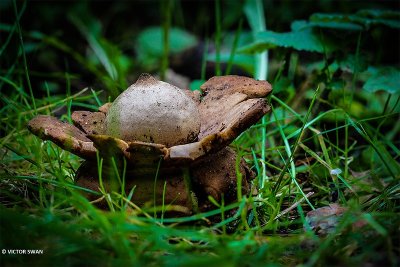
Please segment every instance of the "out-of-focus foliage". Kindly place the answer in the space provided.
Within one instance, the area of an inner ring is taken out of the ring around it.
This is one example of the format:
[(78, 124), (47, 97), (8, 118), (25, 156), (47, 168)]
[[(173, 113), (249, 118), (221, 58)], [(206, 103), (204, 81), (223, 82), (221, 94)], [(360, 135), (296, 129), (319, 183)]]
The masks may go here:
[[(32, 1), (2, 0), (0, 4), (0, 232), (0, 248), (44, 249), (44, 255), (32, 257), (24, 255), (0, 255), (0, 266), (30, 265), (183, 266), (225, 265), (240, 266), (395, 266), (399, 265), (400, 182), (399, 117), (400, 107), (399, 84), (400, 46), (399, 31), (400, 17), (398, 1), (182, 1)], [(270, 98), (271, 112), (236, 139), (232, 146), (257, 175), (253, 182), (254, 194), (232, 204), (212, 202), (216, 210), (187, 217), (167, 218), (154, 215), (152, 206), (139, 207), (121, 192), (97, 192), (76, 186), (74, 179), (81, 162), (79, 158), (59, 148), (49, 141), (41, 141), (26, 130), (26, 123), (37, 114), (56, 116), (70, 122), (72, 110), (95, 110), (106, 102), (111, 101), (143, 72), (160, 74), (168, 61), (168, 79), (180, 82), (194, 90), (217, 73), (267, 77), (275, 90)], [(113, 203), (110, 210), (102, 210), (82, 196), (82, 192), (120, 201)], [(333, 209), (335, 217), (327, 217), (319, 208), (333, 205), (344, 209)], [(169, 27), (165, 24), (166, 2), (173, 4)], [(162, 40), (167, 32), (169, 41)]]
[[(277, 32), (270, 30), (258, 32), (252, 42), (245, 44), (238, 49), (238, 53), (258, 53), (268, 49), (275, 55), (283, 55), (287, 65), (277, 72), (276, 81), (274, 85), (275, 92), (284, 92), (290, 101), (295, 94), (295, 88), (293, 84), (294, 71), (298, 68), (301, 60), (306, 60), (308, 65), (304, 73), (309, 79), (315, 82), (323, 82), (325, 88), (333, 90), (345, 90), (338, 94), (348, 94), (341, 99), (336, 92), (330, 92), (330, 100), (335, 100), (336, 105), (344, 108), (354, 116), (366, 118), (372, 115), (377, 115), (384, 109), (385, 103), (384, 96), (377, 96), (380, 101), (373, 101), (368, 99), (372, 95), (365, 95), (356, 89), (358, 83), (363, 84), (360, 88), (372, 93), (383, 91), (397, 96), (400, 88), (400, 77), (399, 64), (400, 54), (398, 48), (400, 44), (399, 38), (391, 38), (399, 35), (400, 17), (400, 12), (391, 10), (365, 9), (350, 14), (330, 13), (315, 13), (311, 15), (308, 21), (300, 20), (291, 22), (291, 32)], [(395, 105), (396, 100), (389, 99), (387, 105)], [(365, 108), (368, 112), (362, 111), (365, 105), (373, 105)]]
[[(160, 62), (164, 52), (163, 37), (163, 32), (161, 27), (152, 27), (146, 29), (140, 33), (136, 40), (136, 49), (137, 57), (138, 61), (142, 64), (145, 69), (156, 69)], [(192, 48), (198, 44), (197, 38), (193, 35), (179, 28), (170, 28), (169, 31), (169, 53), (174, 54), (181, 53), (187, 50)]]
[(341, 28), (350, 30), (354, 30), (367, 29), (375, 25), (382, 25), (393, 28), (400, 29), (400, 13), (397, 11), (389, 10), (369, 9), (361, 10), (351, 15), (345, 14), (326, 14), (318, 13), (314, 14), (310, 17), (310, 21), (313, 26), (328, 28), (339, 29)]
[(400, 94), (400, 71), (398, 68), (390, 67), (386, 67), (376, 68), (370, 67), (367, 72), (370, 76), (362, 88), (370, 92), (385, 91), (392, 94)]
[(323, 43), (317, 35), (312, 33), (312, 29), (306, 27), (302, 27), (298, 24), (305, 24), (300, 22), (297, 22), (292, 25), (293, 30), (295, 31), (283, 33), (279, 33), (271, 31), (268, 31), (257, 33), (255, 42), (247, 46), (241, 48), (238, 52), (249, 52), (251, 53), (260, 52), (267, 49), (271, 49), (276, 47), (293, 48), (296, 50), (302, 50), (312, 52), (317, 52), (322, 53), (325, 51), (331, 51), (337, 48), (332, 44)]

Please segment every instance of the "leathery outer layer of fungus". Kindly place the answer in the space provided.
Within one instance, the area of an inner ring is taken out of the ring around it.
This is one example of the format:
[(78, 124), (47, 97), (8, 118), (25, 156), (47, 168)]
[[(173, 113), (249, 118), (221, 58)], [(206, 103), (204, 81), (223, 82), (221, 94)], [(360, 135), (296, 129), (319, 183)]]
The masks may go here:
[[(99, 182), (97, 153), (103, 158), (102, 179), (106, 190), (120, 190), (121, 183), (115, 178), (117, 171), (120, 179), (125, 179), (125, 190), (127, 194), (135, 187), (131, 201), (138, 205), (152, 204), (159, 205), (181, 205), (180, 211), (187, 214), (197, 211), (205, 211), (213, 208), (207, 197), (211, 196), (217, 201), (221, 201), (223, 196), (226, 205), (237, 200), (237, 170), (241, 175), (241, 194), (250, 194), (250, 181), (255, 177), (242, 158), (237, 167), (237, 155), (228, 145), (241, 133), (255, 123), (270, 110), (264, 98), (273, 90), (267, 81), (258, 81), (251, 78), (231, 75), (211, 78), (201, 86), (201, 92), (180, 89), (167, 83), (159, 81), (147, 74), (142, 74), (138, 81), (127, 89), (112, 103), (108, 103), (99, 108), (99, 112), (75, 111), (71, 115), (74, 126), (51, 116), (40, 115), (32, 119), (28, 124), (28, 129), (43, 140), (50, 140), (62, 148), (77, 155), (85, 160), (79, 168), (75, 178), (77, 185), (99, 192)], [(87, 195), (89, 199), (94, 200), (95, 195)]]

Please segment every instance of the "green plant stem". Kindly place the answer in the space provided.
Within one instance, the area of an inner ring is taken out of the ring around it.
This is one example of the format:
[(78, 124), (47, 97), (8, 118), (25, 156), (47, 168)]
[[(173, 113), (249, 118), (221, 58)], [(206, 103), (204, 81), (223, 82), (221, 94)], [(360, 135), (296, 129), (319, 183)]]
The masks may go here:
[(204, 51), (202, 57), (201, 74), (201, 80), (205, 81), (206, 77), (207, 60), (207, 56), (209, 48), (209, 39), (207, 39), (205, 40)]
[[(266, 26), (264, 14), (263, 4), (261, 0), (248, 0), (245, 7), (245, 12), (250, 25), (252, 29), (253, 39), (256, 39), (256, 33), (262, 31), (266, 31)], [(254, 75), (255, 79), (262, 80), (266, 80), (268, 72), (268, 50), (263, 52), (255, 55), (255, 71)], [(262, 189), (267, 179), (265, 162), (266, 156), (266, 127), (267, 121), (266, 116), (263, 116), (261, 124), (264, 125), (261, 129), (261, 158), (262, 176), (260, 180), (260, 188)], [(256, 14), (252, 13), (256, 11)]]
[(16, 23), (11, 27), (10, 32), (5, 41), (3, 41), (3, 43), (0, 49), (0, 56), (1, 56), (9, 44), (12, 39), (13, 36), (17, 26), (17, 21), (18, 23), (21, 18), (22, 14), (25, 12), (26, 6), (25, 1), (23, 6), (22, 6), (20, 11), (16, 19)]
[(225, 75), (229, 75), (231, 71), (235, 55), (237, 48), (238, 43), (240, 35), (242, 31), (242, 27), (243, 21), (242, 18), (239, 22), (239, 25), (237, 30), (235, 34), (234, 40), (231, 51), (230, 56), (228, 61), (228, 65), (225, 72)]
[(349, 136), (348, 129), (348, 124), (346, 124), (345, 129), (345, 141), (344, 156), (345, 160), (344, 165), (345, 165), (344, 170), (344, 178), (346, 179), (348, 176), (349, 169), (348, 154), (348, 140)]
[[(22, 32), (19, 21), (19, 17), (17, 9), (16, 0), (13, 0), (14, 13), (15, 13), (17, 29), (18, 29), (18, 33), (23, 60), (24, 66), (24, 70), (26, 77), (26, 81), (29, 89), (30, 95), (34, 110), (34, 114), (36, 115), (37, 114), (36, 109), (36, 104), (34, 95), (30, 80), (27, 61), (26, 57), (25, 52), (24, 44), (22, 36)], [(24, 0), (24, 5), (25, 7), (26, 3)]]
[[(153, 206), (156, 207), (157, 205), (157, 201), (156, 188), (157, 190), (156, 186), (159, 175), (159, 172), (162, 161), (162, 158), (160, 158), (158, 163), (156, 173), (154, 178), (153, 191)], [(154, 208), (154, 218), (157, 218), (156, 208), (155, 210)]]
[(162, 15), (163, 19), (162, 23), (163, 27), (163, 52), (161, 66), (160, 76), (161, 80), (165, 80), (166, 76), (166, 72), (168, 68), (169, 62), (169, 58), (168, 60), (170, 47), (169, 46), (169, 36), (171, 24), (171, 15), (173, 0), (164, 0), (166, 1), (161, 1), (163, 14)]
[(20, 152), (9, 145), (8, 144), (4, 144), (4, 147), (11, 151), (17, 155), (21, 157), (25, 160), (29, 162), (37, 167), (41, 170), (44, 170), (49, 173), (57, 177), (57, 174), (51, 170), (48, 170), (50, 169), (44, 167), (40, 164), (31, 159), (27, 156), (24, 155)]
[(72, 103), (72, 98), (70, 98), (71, 94), (71, 87), (70, 76), (68, 72), (68, 70), (65, 74), (66, 78), (67, 90), (66, 95), (69, 99), (67, 103), (67, 117), (70, 124), (72, 124), (72, 115), (71, 111)]
[(221, 17), (220, 4), (221, 6), (220, 0), (216, 0), (215, 3), (215, 8), (216, 28), (215, 45), (216, 51), (215, 70), (215, 72), (216, 76), (220, 76), (222, 72), (221, 73), (220, 61), (220, 57), (221, 37)]
[[(347, 108), (350, 108), (351, 105), (353, 100), (356, 89), (356, 81), (359, 70), (359, 56), (361, 47), (362, 31), (360, 31), (358, 36), (356, 50), (355, 61), (355, 65), (353, 71), (352, 86), (351, 95), (348, 103)], [(345, 95), (345, 93), (343, 93), (343, 98)], [(346, 102), (343, 103), (346, 105)]]
[(187, 167), (183, 167), (182, 170), (185, 186), (187, 193), (188, 196), (190, 200), (192, 208), (193, 209), (195, 213), (199, 213), (198, 202), (192, 187), (192, 182), (189, 168)]

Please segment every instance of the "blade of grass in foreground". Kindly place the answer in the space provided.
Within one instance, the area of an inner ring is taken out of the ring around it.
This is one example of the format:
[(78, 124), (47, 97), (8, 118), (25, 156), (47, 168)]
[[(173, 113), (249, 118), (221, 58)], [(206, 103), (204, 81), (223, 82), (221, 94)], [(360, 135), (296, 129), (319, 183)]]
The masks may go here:
[(66, 182), (62, 182), (55, 180), (50, 180), (50, 179), (33, 176), (19, 175), (1, 175), (0, 178), (3, 179), (10, 179), (27, 180), (38, 181), (43, 182), (60, 187), (64, 187), (74, 189), (80, 190), (82, 191), (96, 195), (101, 195), (96, 191), (95, 191)]

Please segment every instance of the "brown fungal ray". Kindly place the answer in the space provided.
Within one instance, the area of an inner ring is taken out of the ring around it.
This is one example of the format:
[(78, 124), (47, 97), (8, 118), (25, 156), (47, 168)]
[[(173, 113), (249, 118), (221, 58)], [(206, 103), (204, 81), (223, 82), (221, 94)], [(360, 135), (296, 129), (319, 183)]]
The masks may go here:
[(139, 175), (145, 174), (152, 175), (156, 175), (157, 171), (172, 173), (180, 169), (176, 167), (176, 164), (165, 163), (165, 158), (167, 158), (169, 151), (164, 145), (152, 143), (148, 143), (139, 141), (134, 141), (132, 142), (128, 142), (128, 147), (126, 151), (129, 153), (129, 162), (131, 166), (136, 166), (135, 173)]
[(87, 159), (91, 159), (96, 158), (96, 149), (93, 145), (93, 142), (87, 138), (85, 133), (80, 130), (76, 127), (68, 123), (61, 121), (54, 117), (45, 115), (39, 115), (34, 118), (30, 120), (27, 126), (29, 130), (40, 138), (44, 140), (50, 140), (62, 148), (75, 154), (83, 158)]
[(188, 144), (171, 147), (169, 150), (169, 156), (167, 160), (185, 159), (190, 160), (194, 160), (209, 153), (215, 152), (232, 142), (238, 135), (260, 119), (265, 114), (270, 110), (264, 99), (250, 99), (233, 105), (229, 111), (228, 109), (225, 113), (220, 114), (219, 121), (214, 121), (215, 125), (210, 125), (207, 131), (200, 133), (200, 141)]
[(168, 160), (195, 160), (209, 153), (217, 151), (230, 143), (242, 132), (263, 117), (270, 109), (263, 97), (267, 96), (272, 90), (271, 85), (266, 81), (257, 81), (251, 78), (231, 75), (211, 78), (205, 83), (201, 87), (205, 96), (198, 106), (201, 118), (201, 127), (197, 142), (171, 147)]
[(105, 118), (105, 113), (101, 112), (79, 111), (74, 111), (71, 116), (73, 122), (75, 126), (79, 128), (87, 134), (104, 134), (105, 132), (105, 126), (104, 122)]
[(142, 142), (138, 141), (133, 141), (135, 142), (128, 142), (129, 148), (128, 146), (127, 151), (131, 153), (130, 157), (132, 162), (147, 160), (145, 161), (149, 161), (153, 164), (157, 164), (158, 163), (160, 159), (164, 159), (167, 155), (168, 154), (168, 150), (164, 145), (151, 143)]
[[(272, 90), (271, 85), (266, 81), (258, 81), (251, 78), (232, 75), (224, 76), (214, 77), (210, 79), (200, 87), (205, 95), (205, 96), (199, 106), (199, 108), (201, 119), (201, 127), (199, 137), (199, 139), (211, 134), (221, 131), (226, 119), (231, 120), (228, 116), (232, 109), (237, 110), (236, 106), (249, 99), (266, 97)], [(247, 112), (245, 104), (240, 112), (246, 115), (241, 116), (241, 121), (244, 122), (247, 118), (253, 121), (249, 114), (256, 116), (255, 112)], [(269, 110), (265, 109), (263, 110), (266, 112)]]
[(109, 102), (103, 105), (98, 108), (99, 112), (105, 113), (106, 114), (111, 106), (111, 104), (113, 103)]
[[(236, 200), (237, 196), (237, 180), (236, 161), (237, 155), (231, 148), (226, 148), (214, 154), (208, 155), (190, 167), (190, 173), (192, 181), (192, 189), (197, 198), (199, 209), (205, 211), (214, 208), (208, 200), (209, 195), (213, 197), (216, 201), (221, 201), (223, 195), (226, 204)], [(178, 205), (186, 208), (185, 213), (193, 212), (193, 204), (183, 177), (182, 171), (177, 171), (173, 173), (167, 173), (161, 172), (158, 177), (154, 189), (154, 180), (155, 176), (147, 174), (138, 175), (135, 169), (128, 166), (126, 173), (126, 182), (125, 186), (126, 194), (129, 194), (130, 190), (135, 186), (132, 202), (138, 205), (152, 204), (156, 199), (156, 205)], [(99, 181), (97, 165), (95, 161), (87, 161), (77, 170), (76, 181), (77, 185), (99, 192)], [(242, 178), (242, 193), (247, 195), (250, 191), (250, 186), (249, 181), (254, 178), (254, 174), (248, 169), (245, 162), (241, 159), (239, 168)], [(112, 181), (110, 181), (113, 170), (106, 166), (103, 166), (102, 176), (107, 193), (112, 187)], [(94, 200), (98, 197), (94, 195), (88, 195), (89, 200)], [(106, 207), (105, 203), (100, 203), (101, 207)], [(164, 181), (165, 183), (165, 192), (164, 189)]]
[[(134, 187), (135, 189), (131, 201), (140, 206), (149, 205), (153, 206), (155, 200), (158, 206), (163, 206), (175, 205), (183, 207), (179, 209), (180, 213), (189, 214), (192, 212), (192, 206), (190, 197), (188, 195), (183, 177), (180, 172), (167, 175), (160, 175), (154, 185), (154, 176), (146, 175), (138, 175), (133, 169), (128, 169), (126, 173), (125, 189), (127, 196)], [(97, 165), (95, 162), (87, 161), (79, 167), (76, 177), (76, 185), (99, 192), (100, 187), (98, 173)], [(109, 179), (104, 179), (103, 182), (106, 192), (109, 192), (116, 185)], [(108, 169), (103, 167), (103, 172), (102, 177), (110, 178), (112, 174), (113, 170)], [(89, 200), (94, 201), (99, 197), (92, 194), (86, 194)], [(105, 201), (96, 204), (102, 208), (106, 208), (107, 206)], [(164, 188), (164, 182), (165, 184), (165, 191)]]
[(94, 145), (99, 151), (100, 155), (107, 158), (112, 157), (117, 157), (124, 156), (128, 158), (130, 156), (129, 155), (126, 151), (127, 147), (128, 149), (128, 144), (124, 141), (120, 139), (116, 138), (106, 135), (99, 135), (93, 134), (91, 135), (87, 135), (88, 138), (93, 141)]
[(240, 103), (234, 107), (226, 113), (223, 119), (218, 132), (224, 141), (233, 141), (238, 135), (261, 119), (263, 115), (270, 111), (270, 107), (266, 103), (265, 99), (250, 99)]
[(132, 142), (126, 142), (120, 139), (106, 135), (87, 135), (93, 141), (95, 146), (99, 151), (101, 156), (105, 158), (115, 157), (116, 159), (120, 159), (123, 155), (128, 161), (129, 166), (132, 170), (132, 173), (139, 175), (146, 174), (156, 174), (158, 163), (166, 157), (168, 150), (164, 145), (142, 142), (138, 141)]
[(207, 103), (201, 103), (199, 107), (200, 112), (201, 116), (201, 129), (199, 135), (199, 139), (211, 134), (216, 133), (223, 129), (225, 119), (228, 112), (229, 112), (242, 102), (247, 100), (247, 95), (240, 93), (234, 93), (236, 94), (222, 96), (216, 101), (207, 101)]
[(228, 75), (226, 76), (216, 76), (211, 78), (200, 87), (202, 91), (206, 96), (204, 97), (203, 102), (206, 102), (212, 98), (217, 99), (223, 95), (238, 93), (242, 93), (246, 95), (250, 98), (257, 98), (266, 97), (272, 90), (272, 86), (266, 81), (261, 81), (253, 79), (248, 77), (233, 75)]
[(192, 90), (182, 89), (182, 91), (192, 99), (196, 104), (200, 104), (201, 100), (201, 92), (198, 90), (190, 91)]
[(207, 209), (209, 195), (219, 202), (223, 195), (225, 203), (229, 203), (237, 199), (237, 184), (238, 174), (236, 168), (236, 164), (239, 164), (238, 168), (242, 181), (240, 189), (243, 195), (250, 193), (250, 180), (254, 179), (255, 175), (247, 166), (243, 159), (236, 163), (237, 155), (231, 148), (227, 147), (221, 150), (216, 153), (207, 156), (194, 163), (191, 167), (191, 171), (193, 183), (202, 209)]

